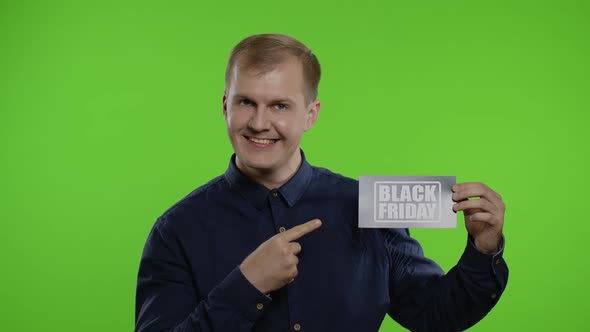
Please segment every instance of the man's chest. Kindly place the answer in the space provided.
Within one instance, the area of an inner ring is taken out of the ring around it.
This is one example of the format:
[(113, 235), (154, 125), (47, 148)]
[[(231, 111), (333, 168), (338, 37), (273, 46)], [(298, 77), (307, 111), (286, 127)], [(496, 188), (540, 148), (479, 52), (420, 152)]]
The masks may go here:
[(195, 220), (196, 225), (181, 236), (197, 292), (196, 296), (201, 300), (254, 250), (265, 241), (281, 232), (315, 218), (322, 219), (322, 227), (296, 241), (303, 247), (299, 255), (298, 274), (297, 279), (274, 297), (273, 305), (291, 309), (309, 311), (309, 313), (330, 311), (349, 314), (350, 318), (367, 316), (365, 311), (373, 312), (385, 310), (389, 302), (388, 291), (388, 259), (375, 232), (358, 229), (356, 210), (343, 208), (338, 210), (281, 209), (258, 211), (224, 211), (222, 219), (211, 215)]

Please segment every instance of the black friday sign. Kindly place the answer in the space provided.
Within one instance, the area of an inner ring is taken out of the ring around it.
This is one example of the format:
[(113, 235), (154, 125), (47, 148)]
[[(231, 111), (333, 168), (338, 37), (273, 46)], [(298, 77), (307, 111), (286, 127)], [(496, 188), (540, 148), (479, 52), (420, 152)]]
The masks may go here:
[(452, 228), (456, 227), (456, 215), (452, 210), (452, 187), (456, 182), (455, 177), (451, 176), (361, 176), (359, 180), (359, 227), (366, 228)]

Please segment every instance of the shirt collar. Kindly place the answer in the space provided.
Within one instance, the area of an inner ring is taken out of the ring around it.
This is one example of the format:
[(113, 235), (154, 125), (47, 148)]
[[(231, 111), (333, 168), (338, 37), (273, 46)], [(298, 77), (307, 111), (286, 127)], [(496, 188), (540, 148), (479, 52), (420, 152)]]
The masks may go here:
[(265, 202), (270, 192), (275, 190), (280, 193), (290, 207), (296, 204), (305, 191), (312, 177), (312, 167), (306, 160), (303, 150), (300, 149), (301, 157), (301, 163), (295, 175), (279, 188), (270, 190), (254, 181), (242, 173), (237, 167), (235, 163), (235, 152), (231, 157), (228, 167), (224, 175), (231, 188), (239, 192), (241, 196), (253, 205), (260, 210), (264, 207)]

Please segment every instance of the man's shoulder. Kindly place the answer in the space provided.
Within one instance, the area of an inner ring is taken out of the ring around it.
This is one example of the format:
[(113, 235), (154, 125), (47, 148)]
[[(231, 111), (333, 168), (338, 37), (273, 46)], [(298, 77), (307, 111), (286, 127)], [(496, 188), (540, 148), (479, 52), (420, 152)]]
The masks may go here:
[(315, 182), (320, 185), (336, 186), (340, 188), (345, 189), (358, 190), (358, 180), (348, 177), (338, 173), (334, 172), (327, 168), (315, 166), (312, 166), (314, 172), (315, 178)]
[(228, 187), (224, 175), (219, 175), (206, 183), (198, 187), (187, 194), (162, 213), (159, 219), (163, 220), (181, 217), (184, 216), (191, 216), (194, 212), (196, 210), (203, 207), (211, 197), (226, 189)]

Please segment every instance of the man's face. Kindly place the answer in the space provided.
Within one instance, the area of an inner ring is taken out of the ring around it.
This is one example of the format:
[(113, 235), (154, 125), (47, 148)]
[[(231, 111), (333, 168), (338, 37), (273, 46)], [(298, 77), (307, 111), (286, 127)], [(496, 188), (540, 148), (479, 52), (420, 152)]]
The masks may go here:
[(255, 70), (241, 70), (235, 66), (223, 98), (223, 111), (227, 126), (227, 131), (236, 155), (236, 163), (239, 169), (264, 174), (274, 173), (280, 175), (294, 172), (300, 163), (299, 145), (303, 132), (311, 128), (316, 121), (320, 108), (320, 104), (317, 100), (310, 103), (306, 103), (304, 91), (304, 81), (302, 67), (299, 61), (293, 58), (289, 58), (269, 72), (261, 74)]

